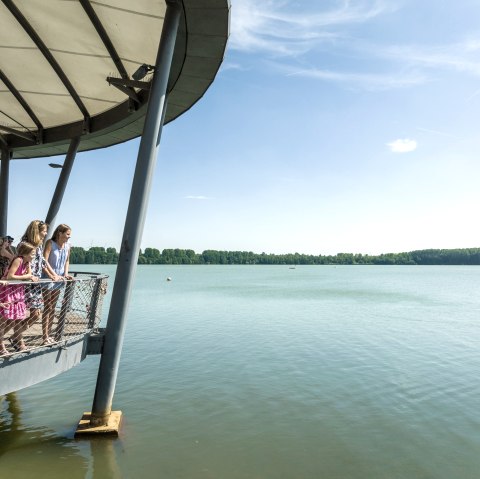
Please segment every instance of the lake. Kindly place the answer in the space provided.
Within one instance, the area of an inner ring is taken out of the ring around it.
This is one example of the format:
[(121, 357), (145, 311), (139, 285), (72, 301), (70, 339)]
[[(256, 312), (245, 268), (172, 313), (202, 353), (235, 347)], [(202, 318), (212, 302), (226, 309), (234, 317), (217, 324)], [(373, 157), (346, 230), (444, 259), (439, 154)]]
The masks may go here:
[[(160, 266), (138, 266), (114, 403), (125, 414), (122, 432), (118, 439), (73, 440), (74, 429), (83, 412), (91, 409), (99, 358), (95, 355), (61, 376), (3, 398), (0, 417), (0, 478), (63, 478), (267, 479), (292, 478), (361, 479), (478, 479), (480, 468), (480, 351), (479, 316), (480, 268), (457, 266), (296, 266)], [(111, 273), (109, 291), (113, 285), (114, 266), (72, 266), (71, 270)]]

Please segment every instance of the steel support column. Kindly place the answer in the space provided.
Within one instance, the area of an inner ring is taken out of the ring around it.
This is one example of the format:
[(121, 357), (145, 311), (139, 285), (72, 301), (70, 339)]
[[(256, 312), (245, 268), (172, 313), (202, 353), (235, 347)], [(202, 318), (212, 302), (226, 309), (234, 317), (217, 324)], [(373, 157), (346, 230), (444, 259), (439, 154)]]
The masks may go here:
[(1, 153), (0, 185), (0, 237), (6, 236), (7, 232), (8, 206), (8, 197), (9, 175), (9, 169), (10, 165), (11, 153), (8, 148), (2, 146)]
[(128, 309), (144, 226), (149, 196), (166, 108), (167, 86), (181, 12), (181, 8), (178, 1), (167, 0), (167, 8), (157, 56), (143, 132), (140, 144), (126, 219), (108, 319), (104, 347), (100, 363), (90, 423), (93, 427), (107, 424), (110, 415), (122, 347)]
[(56, 186), (46, 218), (45, 222), (50, 225), (50, 229), (53, 230), (58, 212), (60, 208), (66, 187), (73, 165), (74, 161), (80, 142), (80, 137), (76, 137), (71, 140), (67, 154)]

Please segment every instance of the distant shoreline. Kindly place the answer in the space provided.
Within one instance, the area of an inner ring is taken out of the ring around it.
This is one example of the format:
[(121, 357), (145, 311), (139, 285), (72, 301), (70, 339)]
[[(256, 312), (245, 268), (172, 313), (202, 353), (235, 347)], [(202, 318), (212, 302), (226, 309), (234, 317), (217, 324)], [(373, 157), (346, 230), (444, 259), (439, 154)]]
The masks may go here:
[[(243, 251), (230, 251), (208, 250), (198, 253), (189, 249), (165, 249), (161, 251), (155, 248), (145, 248), (139, 255), (138, 264), (172, 264), (203, 265), (207, 264), (228, 265), (288, 265), (292, 266), (307, 265), (480, 265), (480, 248), (448, 249), (429, 249), (398, 253), (391, 253), (376, 255), (345, 253), (340, 253), (333, 255), (281, 254), (256, 253)], [(116, 264), (118, 260), (118, 253), (115, 248), (91, 247), (87, 250), (81, 247), (71, 247), (70, 264)]]

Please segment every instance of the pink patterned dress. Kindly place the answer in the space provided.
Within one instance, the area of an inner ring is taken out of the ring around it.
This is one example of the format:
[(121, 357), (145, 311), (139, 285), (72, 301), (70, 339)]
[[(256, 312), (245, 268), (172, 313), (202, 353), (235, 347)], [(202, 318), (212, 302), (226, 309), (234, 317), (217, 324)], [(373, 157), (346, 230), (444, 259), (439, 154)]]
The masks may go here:
[[(11, 320), (23, 320), (26, 316), (25, 291), (25, 286), (22, 284), (11, 284), (0, 286), (0, 303), (2, 303), (2, 307), (0, 309), (0, 315), (5, 318)], [(15, 274), (18, 275), (24, 275), (28, 268), (28, 263), (24, 263), (23, 258)], [(8, 272), (8, 271), (3, 275), (5, 280)]]

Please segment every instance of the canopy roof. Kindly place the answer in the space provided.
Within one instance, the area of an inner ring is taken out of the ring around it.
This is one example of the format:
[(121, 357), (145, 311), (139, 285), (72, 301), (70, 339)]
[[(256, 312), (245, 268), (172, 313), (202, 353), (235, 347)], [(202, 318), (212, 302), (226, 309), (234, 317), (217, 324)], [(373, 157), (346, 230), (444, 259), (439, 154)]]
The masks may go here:
[[(80, 151), (105, 147), (138, 137), (142, 132), (148, 94), (148, 84), (144, 89), (129, 85), (118, 88), (108, 82), (118, 83), (132, 78), (132, 74), (143, 64), (154, 65), (166, 9), (166, 0), (1, 0), (0, 5), (0, 142), (12, 150), (14, 158), (29, 158), (65, 154), (72, 138), (81, 135)], [(223, 59), (229, 28), (229, 0), (182, 0), (181, 4), (183, 9), (169, 82), (169, 98), (165, 122), (171, 121), (186, 111), (201, 98), (212, 82)], [(141, 81), (149, 81), (148, 76)]]

